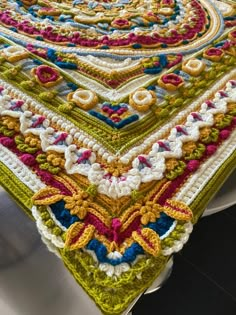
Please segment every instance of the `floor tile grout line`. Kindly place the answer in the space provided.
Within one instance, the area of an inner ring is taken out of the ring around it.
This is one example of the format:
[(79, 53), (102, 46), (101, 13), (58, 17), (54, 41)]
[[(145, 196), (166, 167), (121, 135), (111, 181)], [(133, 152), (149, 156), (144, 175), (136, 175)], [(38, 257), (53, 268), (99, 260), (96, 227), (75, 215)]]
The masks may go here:
[(216, 286), (227, 295), (233, 299), (236, 304), (236, 296), (233, 295), (229, 292), (217, 282), (208, 275), (197, 266), (188, 259), (182, 255), (180, 256), (189, 264), (198, 272), (204, 276), (206, 278), (212, 283)]

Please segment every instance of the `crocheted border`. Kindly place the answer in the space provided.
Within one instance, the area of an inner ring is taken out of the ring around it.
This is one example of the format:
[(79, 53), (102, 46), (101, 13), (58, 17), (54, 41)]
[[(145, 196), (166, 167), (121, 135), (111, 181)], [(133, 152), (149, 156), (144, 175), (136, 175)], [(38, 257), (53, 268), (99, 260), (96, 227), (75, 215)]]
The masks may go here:
[[(84, 279), (84, 271), (83, 264), (73, 257), (73, 252), (67, 253), (66, 254), (61, 252), (61, 256), (66, 266), (79, 284), (83, 286), (87, 293), (93, 297), (100, 308), (103, 310), (104, 314), (119, 314), (126, 309), (131, 302), (136, 296), (144, 291), (148, 287), (149, 287), (154, 280), (161, 272), (167, 262), (168, 257), (161, 256), (158, 258), (151, 258), (151, 263), (153, 263), (152, 273), (148, 267), (146, 273), (143, 277), (143, 286), (136, 286), (133, 294), (129, 293), (128, 298), (124, 303), (119, 302), (114, 309), (109, 309), (108, 305), (102, 304), (106, 301), (101, 301), (93, 295), (90, 289)], [(236, 157), (236, 151), (234, 151), (221, 166), (215, 174), (196, 197), (190, 206), (194, 214), (194, 223), (196, 223), (205, 208), (205, 207), (208, 202), (217, 192), (227, 178), (233, 171), (236, 167), (235, 161)], [(31, 199), (33, 192), (16, 177), (4, 164), (0, 162), (0, 183), (11, 195), (15, 200), (25, 211), (30, 217)], [(228, 141), (232, 140), (233, 134)], [(130, 288), (126, 288), (130, 293)]]

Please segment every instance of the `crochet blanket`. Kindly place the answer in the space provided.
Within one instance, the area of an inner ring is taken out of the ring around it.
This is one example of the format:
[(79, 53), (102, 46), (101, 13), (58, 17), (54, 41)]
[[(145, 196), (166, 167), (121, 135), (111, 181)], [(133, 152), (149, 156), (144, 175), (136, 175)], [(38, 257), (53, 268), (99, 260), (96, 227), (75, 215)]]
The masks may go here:
[(43, 240), (51, 251), (55, 252), (61, 258), (76, 280), (96, 303), (103, 313), (109, 315), (121, 314), (135, 298), (149, 286), (161, 272), (171, 255), (181, 249), (207, 204), (235, 167), (236, 149), (236, 6), (233, 0), (42, 0), (1, 0), (0, 5), (0, 183), (35, 221)]

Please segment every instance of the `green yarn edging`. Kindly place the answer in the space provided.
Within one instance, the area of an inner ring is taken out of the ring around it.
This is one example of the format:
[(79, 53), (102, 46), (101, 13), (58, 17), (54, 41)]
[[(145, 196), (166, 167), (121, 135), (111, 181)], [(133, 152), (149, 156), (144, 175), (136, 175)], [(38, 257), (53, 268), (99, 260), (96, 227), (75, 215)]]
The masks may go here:
[[(106, 276), (107, 275), (98, 269), (94, 280), (94, 274), (88, 270), (95, 267), (92, 266), (93, 258), (86, 253), (82, 252), (68, 252), (61, 250), (60, 253), (63, 261), (68, 270), (71, 272), (75, 279), (94, 300), (105, 315), (117, 315), (122, 313), (138, 295), (145, 291), (153, 282), (158, 276), (164, 268), (169, 258), (169, 257), (160, 256), (159, 258), (150, 257), (150, 259), (142, 259), (132, 268), (127, 272), (121, 276), (117, 283), (117, 287), (115, 287), (115, 281)], [(194, 224), (199, 219), (210, 199), (216, 194), (227, 178), (233, 171), (236, 167), (235, 158), (236, 160), (236, 150), (223, 164), (195, 199), (190, 206), (194, 214)], [(22, 207), (29, 216), (33, 218), (29, 209), (31, 209), (31, 199), (33, 192), (20, 181), (4, 164), (0, 162), (0, 183), (11, 195), (21, 208)], [(141, 274), (141, 278), (137, 276), (139, 270)], [(111, 287), (111, 279), (113, 284)]]
[(0, 186), (1, 186), (8, 192), (11, 197), (24, 211), (30, 218), (34, 220), (34, 219), (31, 213), (32, 203), (31, 199), (34, 193), (15, 176), (13, 172), (8, 169), (1, 161), (0, 164)]
[(191, 210), (192, 209), (194, 216), (193, 223), (195, 224), (201, 216), (206, 208), (206, 207), (210, 200), (214, 198), (214, 197), (223, 185), (227, 179), (233, 172), (236, 168), (236, 149), (231, 155), (222, 165), (217, 171), (211, 179), (204, 187), (203, 189), (194, 200), (190, 205)]

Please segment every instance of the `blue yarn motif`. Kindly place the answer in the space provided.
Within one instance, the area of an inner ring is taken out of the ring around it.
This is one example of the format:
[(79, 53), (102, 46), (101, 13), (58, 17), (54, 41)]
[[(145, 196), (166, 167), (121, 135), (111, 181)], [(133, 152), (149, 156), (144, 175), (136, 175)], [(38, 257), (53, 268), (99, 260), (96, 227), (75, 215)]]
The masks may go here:
[(161, 212), (160, 217), (157, 221), (153, 223), (149, 223), (146, 227), (147, 227), (155, 231), (160, 237), (166, 233), (170, 228), (175, 220), (167, 215), (163, 212)]
[(95, 117), (109, 125), (114, 128), (119, 129), (120, 129), (125, 126), (135, 121), (139, 120), (139, 116), (135, 114), (135, 115), (130, 116), (127, 118), (123, 119), (117, 123), (112, 121), (112, 120), (105, 116), (100, 113), (97, 112), (93, 110), (90, 110), (89, 113), (90, 114)]
[[(126, 249), (122, 257), (118, 259), (110, 259), (107, 257), (108, 251), (107, 253), (107, 248), (99, 241), (95, 239), (92, 239), (88, 244), (86, 248), (94, 251), (100, 263), (106, 263), (110, 264), (114, 266), (118, 265), (122, 263), (131, 263), (135, 260), (138, 255), (140, 255), (144, 254), (144, 250), (143, 249), (139, 244), (135, 243), (133, 243), (130, 247)], [(157, 221), (153, 223), (149, 223), (149, 224), (145, 226), (155, 231), (160, 237), (166, 233), (170, 228), (175, 220), (164, 213), (163, 212), (160, 214), (160, 218)]]
[(135, 259), (137, 255), (145, 254), (142, 248), (139, 244), (135, 243), (133, 244), (127, 249), (122, 257), (118, 259), (109, 259), (107, 256), (108, 253), (106, 247), (96, 239), (92, 239), (89, 243), (88, 242), (87, 249), (92, 250), (95, 252), (98, 259), (100, 263), (108, 263), (114, 266), (118, 265), (122, 263), (132, 263)]
[(59, 201), (54, 204), (50, 205), (51, 210), (55, 216), (58, 221), (65, 227), (68, 228), (75, 222), (79, 221), (78, 217), (74, 215), (71, 215), (69, 211), (66, 209), (65, 208), (65, 202), (63, 201)]

